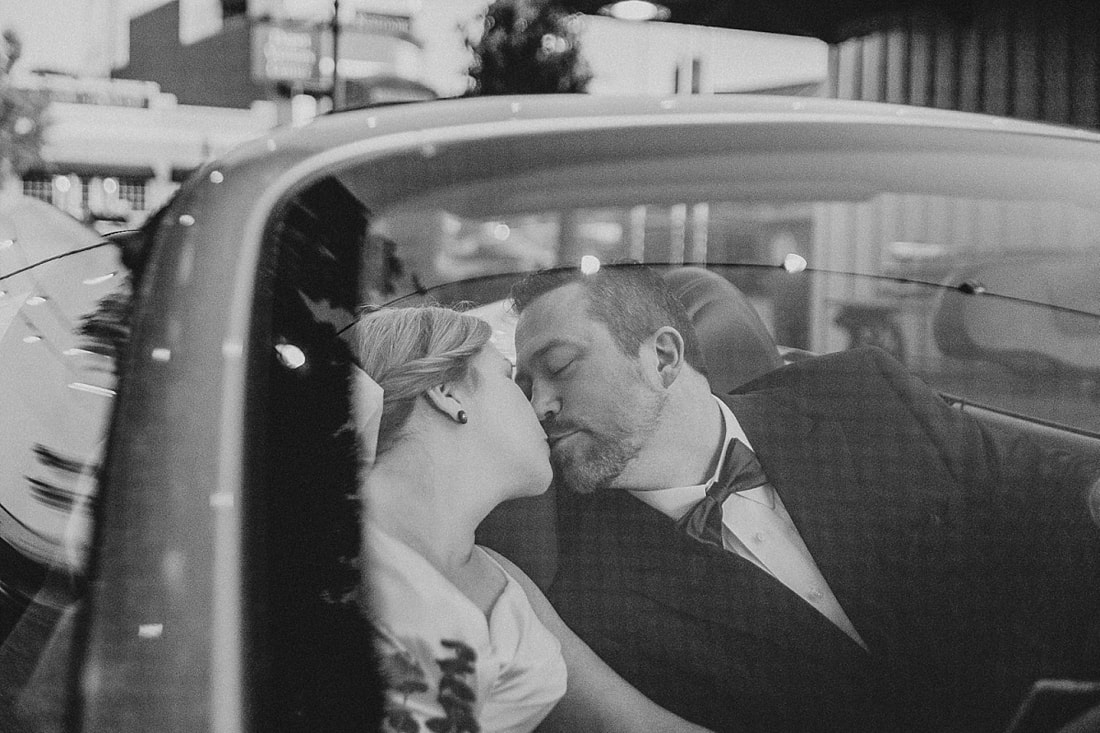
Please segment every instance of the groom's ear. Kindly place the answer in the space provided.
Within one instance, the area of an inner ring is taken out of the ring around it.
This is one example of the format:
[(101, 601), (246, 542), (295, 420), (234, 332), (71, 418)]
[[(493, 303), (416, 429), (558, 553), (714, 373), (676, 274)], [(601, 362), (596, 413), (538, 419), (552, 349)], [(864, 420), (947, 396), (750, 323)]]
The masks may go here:
[(684, 340), (680, 333), (674, 328), (666, 326), (657, 330), (652, 337), (653, 351), (656, 357), (655, 362), (656, 371), (662, 385), (667, 388), (676, 380), (684, 364)]
[(462, 397), (461, 390), (456, 390), (454, 382), (447, 382), (435, 386), (424, 392), (424, 397), (433, 408), (453, 420), (458, 420), (458, 413), (462, 410)]

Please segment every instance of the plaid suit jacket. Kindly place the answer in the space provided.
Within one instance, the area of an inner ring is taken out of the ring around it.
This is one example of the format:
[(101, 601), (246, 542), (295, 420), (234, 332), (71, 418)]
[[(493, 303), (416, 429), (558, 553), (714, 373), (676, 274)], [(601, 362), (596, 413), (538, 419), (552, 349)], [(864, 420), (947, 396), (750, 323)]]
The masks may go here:
[(586, 498), (560, 493), (561, 565), (548, 594), (566, 622), (627, 680), (665, 708), (719, 731), (1001, 730), (1028, 686), (1038, 676), (1100, 677), (1097, 620), (1100, 616), (1100, 534), (1087, 515), (1084, 492), (1100, 468), (1039, 448), (1021, 436), (993, 432), (949, 405), (880, 350), (864, 349), (822, 357), (779, 369), (725, 397), (833, 592), (868, 646), (868, 653), (783, 585), (738, 556), (688, 539), (668, 518), (622, 491), (606, 491)]

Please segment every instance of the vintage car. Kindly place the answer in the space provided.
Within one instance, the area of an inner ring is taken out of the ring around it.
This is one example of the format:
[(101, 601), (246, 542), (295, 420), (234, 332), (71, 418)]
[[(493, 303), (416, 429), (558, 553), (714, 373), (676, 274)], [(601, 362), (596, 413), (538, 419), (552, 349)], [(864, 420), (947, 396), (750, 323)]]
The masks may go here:
[[(523, 272), (555, 266), (599, 267), (623, 260), (652, 264), (675, 283), (701, 335), (715, 392), (724, 392), (783, 364), (870, 344), (890, 352), (958, 409), (1076, 455), (1100, 459), (1100, 134), (973, 114), (821, 99), (741, 96), (641, 98), (571, 96), (442, 100), (330, 115), (302, 128), (277, 131), (205, 165), (138, 231), (104, 238), (61, 224), (25, 201), (0, 205), (0, 556), (0, 730), (17, 731), (363, 731), (378, 727), (379, 681), (358, 604), (360, 534), (355, 441), (349, 415), (350, 350), (341, 336), (366, 304), (464, 301), (493, 324), (497, 346), (513, 356), (509, 287)], [(544, 587), (553, 582), (559, 555), (553, 491), (502, 507), (484, 523), (481, 540), (508, 555)], [(1096, 680), (1075, 680), (1042, 730), (1097, 721)], [(975, 730), (1004, 731), (1036, 678), (1010, 669), (997, 671), (1012, 699)], [(1063, 568), (1087, 595), (1099, 581), (1093, 561)], [(1067, 640), (1086, 639), (1088, 630), (1074, 619), (1054, 619)], [(1097, 538), (1086, 538), (1082, 556), (1096, 558)]]

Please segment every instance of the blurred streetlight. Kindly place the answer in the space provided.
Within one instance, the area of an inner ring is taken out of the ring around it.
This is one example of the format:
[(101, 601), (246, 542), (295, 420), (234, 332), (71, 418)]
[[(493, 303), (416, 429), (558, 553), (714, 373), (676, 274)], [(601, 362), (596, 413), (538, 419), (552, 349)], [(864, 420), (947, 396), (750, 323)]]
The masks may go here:
[(671, 15), (669, 8), (646, 0), (621, 0), (599, 8), (599, 13), (619, 19), (635, 21), (663, 21), (668, 19)]

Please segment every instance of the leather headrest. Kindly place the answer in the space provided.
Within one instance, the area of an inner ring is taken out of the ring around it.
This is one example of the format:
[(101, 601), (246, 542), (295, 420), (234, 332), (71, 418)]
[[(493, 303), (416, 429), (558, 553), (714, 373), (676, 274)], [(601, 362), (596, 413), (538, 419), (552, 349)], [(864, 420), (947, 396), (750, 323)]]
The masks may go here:
[(724, 394), (749, 381), (780, 366), (784, 363), (774, 340), (759, 315), (746, 296), (734, 285), (717, 273), (696, 267), (685, 267), (665, 273), (664, 277), (684, 306), (695, 327), (703, 354), (712, 391), (717, 394)]

